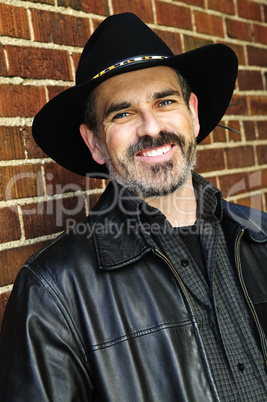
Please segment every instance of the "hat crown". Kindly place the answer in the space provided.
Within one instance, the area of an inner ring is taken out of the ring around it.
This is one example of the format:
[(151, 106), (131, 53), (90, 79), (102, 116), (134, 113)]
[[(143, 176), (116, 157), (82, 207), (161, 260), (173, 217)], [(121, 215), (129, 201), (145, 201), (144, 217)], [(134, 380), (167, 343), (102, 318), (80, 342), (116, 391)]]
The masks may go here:
[(94, 32), (89, 39), (85, 46), (80, 59), (76, 74), (76, 85), (80, 85), (89, 81), (99, 73), (121, 61), (141, 56), (162, 56), (169, 57), (174, 55), (169, 48), (154, 32), (135, 15), (131, 13), (124, 13), (122, 14), (113, 15), (105, 19)]

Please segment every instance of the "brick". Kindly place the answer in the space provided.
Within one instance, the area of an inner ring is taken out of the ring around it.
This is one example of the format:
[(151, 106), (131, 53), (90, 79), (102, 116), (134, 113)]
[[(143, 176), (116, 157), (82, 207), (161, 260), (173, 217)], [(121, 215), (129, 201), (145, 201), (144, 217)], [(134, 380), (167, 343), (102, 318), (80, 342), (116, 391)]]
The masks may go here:
[(68, 52), (59, 50), (47, 49), (31, 47), (15, 46), (5, 46), (8, 54), (8, 59), (11, 60), (10, 65), (9, 74), (12, 76), (19, 76), (25, 78), (54, 79), (59, 80), (71, 80), (72, 78), (70, 60)]
[(97, 27), (101, 24), (102, 20), (92, 18), (93, 33), (96, 29), (97, 29)]
[(189, 8), (159, 1), (156, 1), (156, 7), (157, 21), (159, 25), (173, 26), (177, 28), (180, 28), (192, 30), (193, 29), (191, 12)]
[(227, 125), (228, 127), (233, 129), (239, 132), (239, 133), (234, 132), (230, 130), (228, 130), (228, 135), (230, 143), (231, 142), (236, 142), (241, 141), (241, 135), (240, 122), (238, 121), (230, 120)]
[(261, 8), (260, 4), (253, 1), (245, 0), (237, 0), (238, 12), (238, 16), (243, 18), (252, 20), (261, 21)]
[(266, 188), (267, 186), (267, 169), (262, 169), (261, 172), (261, 188)]
[[(73, 52), (71, 58), (72, 56), (72, 58), (74, 65), (75, 71), (77, 70), (78, 64), (81, 56), (81, 52), (79, 53)], [(73, 78), (75, 78), (74, 76)]]
[(8, 76), (7, 66), (6, 63), (4, 51), (4, 48), (1, 44), (0, 47), (0, 75), (3, 76)]
[(197, 163), (197, 167), (196, 171), (201, 172), (208, 172), (216, 170), (221, 170), (225, 168), (223, 149), (207, 149), (203, 150), (199, 150), (198, 152)]
[(201, 145), (205, 145), (213, 143), (212, 142), (212, 138), (213, 134), (211, 132), (205, 139), (201, 141)]
[(64, 7), (68, 7), (73, 9), (76, 10), (80, 11), (84, 11), (83, 8), (83, 2), (80, 0), (58, 0), (58, 6)]
[(248, 190), (251, 191), (262, 190), (263, 187), (266, 187), (267, 183), (267, 169), (259, 170), (257, 166), (257, 170), (253, 172), (253, 171), (247, 174), (248, 178)]
[(197, 37), (195, 37), (187, 35), (183, 35), (184, 43), (184, 49), (185, 51), (189, 51), (200, 47), (208, 45), (213, 43), (213, 41)]
[(225, 150), (227, 161), (227, 163), (228, 169), (241, 168), (245, 167), (252, 166), (255, 164), (254, 154), (253, 147), (251, 146), (239, 146), (241, 147), (228, 148)]
[(262, 25), (258, 25), (254, 24), (254, 38), (255, 42), (265, 44), (266, 46), (267, 42), (267, 27)]
[(4, 4), (0, 4), (0, 16), (1, 14), (0, 23), (0, 35), (26, 39), (30, 39), (30, 32), (28, 19), (27, 10), (23, 8), (17, 7), (12, 6)]
[(253, 195), (252, 195), (248, 197), (238, 199), (238, 204), (240, 204), (252, 208), (260, 210), (263, 210), (263, 206), (261, 193)]
[(267, 169), (265, 169), (259, 170), (257, 166), (257, 170), (248, 174), (248, 180), (249, 190), (252, 191), (259, 189), (261, 190), (262, 188), (267, 187)]
[(267, 164), (267, 145), (260, 145), (256, 147), (256, 151), (258, 160), (258, 164), (260, 165)]
[(257, 122), (258, 134), (258, 138), (261, 139), (265, 139), (266, 141), (267, 137), (267, 120), (263, 121), (259, 121)]
[[(241, 122), (232, 120), (228, 122), (221, 121), (219, 124), (223, 126), (228, 127), (229, 129), (223, 128), (224, 127), (217, 126), (213, 132), (214, 143), (215, 142), (226, 142), (227, 140), (227, 135), (226, 135), (228, 132), (229, 141), (232, 142), (237, 142), (241, 140), (240, 127), (240, 123)], [(238, 133), (231, 131), (230, 128), (231, 128), (237, 131), (239, 131), (239, 133)]]
[(262, 76), (260, 71), (244, 70), (240, 70), (238, 74), (238, 78), (239, 88), (241, 91), (244, 90), (264, 90)]
[(18, 116), (25, 117), (33, 117), (41, 108), (46, 102), (45, 89), (41, 87), (27, 86), (8, 85), (2, 84), (4, 85), (0, 85), (0, 99), (5, 99), (5, 102), (0, 102), (0, 117), (14, 117)]
[(14, 283), (16, 277), (20, 268), (24, 264), (27, 259), (41, 248), (50, 243), (50, 241), (45, 241), (47, 242), (42, 242), (36, 243), (29, 245), (1, 251), (0, 256), (0, 286), (5, 286)]
[(0, 208), (0, 225), (1, 229), (0, 234), (0, 243), (10, 242), (11, 241), (18, 240), (21, 236), (20, 224), (16, 207), (3, 207), (5, 208)]
[(68, 15), (61, 14), (53, 12), (49, 12), (36, 9), (32, 9), (31, 11), (34, 33), (35, 40), (41, 42), (47, 42), (83, 47), (90, 35), (89, 19), (81, 18)]
[(23, 166), (15, 166), (1, 167), (0, 170), (1, 183), (0, 184), (0, 200), (9, 200), (30, 197), (39, 196), (43, 196), (43, 186), (40, 166), (36, 165), (27, 165)]
[(197, 32), (202, 33), (204, 33), (210, 35), (214, 35), (222, 37), (224, 37), (223, 21), (221, 17), (220, 17), (202, 12), (196, 11), (195, 14), (195, 23)]
[(113, 9), (113, 13), (116, 14), (130, 11), (137, 15), (137, 16), (145, 22), (154, 22), (152, 3), (152, 1), (151, 0), (147, 0), (142, 2), (138, 0), (112, 0)]
[(175, 55), (182, 53), (183, 49), (182, 48), (182, 44), (181, 35), (177, 33), (164, 31), (158, 30), (154, 30), (154, 31), (169, 47), (173, 52)]
[(206, 177), (206, 180), (210, 182), (210, 183), (216, 187), (217, 187), (217, 182), (216, 177)]
[(0, 140), (1, 144), (0, 151), (0, 160), (25, 159), (25, 153), (23, 139), (23, 135), (18, 127), (4, 127), (3, 125), (0, 129)]
[(247, 46), (247, 50), (248, 56), (249, 65), (253, 65), (263, 67), (267, 67), (267, 49), (254, 47), (255, 46)]
[(25, 147), (27, 154), (28, 159), (37, 158), (47, 157), (47, 156), (36, 143), (33, 138), (32, 136), (32, 132), (31, 127), (22, 127), (20, 129), (24, 138)]
[(213, 138), (214, 142), (226, 142), (226, 133), (224, 128), (218, 126), (217, 125), (213, 131)]
[(58, 0), (58, 4), (59, 6), (68, 7), (72, 8), (76, 10), (91, 13), (103, 15), (108, 15), (109, 13), (108, 1), (106, 0), (97, 0), (99, 1), (91, 0)]
[(233, 95), (227, 110), (226, 113), (226, 115), (248, 115), (248, 109), (247, 98), (246, 96), (234, 95)]
[[(183, 0), (182, 3), (187, 4), (188, 4), (200, 7), (205, 8), (205, 0)], [(174, 0), (174, 2), (177, 1), (181, 1), (179, 0)]]
[(32, 204), (22, 206), (23, 221), (26, 238), (35, 238), (42, 236), (60, 232), (68, 228), (69, 223), (81, 221), (85, 216), (85, 205), (83, 196), (76, 196), (78, 197), (60, 198), (54, 200)]
[(225, 0), (221, 1), (215, 0), (208, 0), (208, 8), (214, 10), (225, 13), (230, 14), (235, 14), (235, 10), (234, 1), (232, 0)]
[(247, 41), (252, 41), (252, 34), (250, 24), (245, 22), (240, 21), (233, 19), (226, 19), (226, 22), (227, 34), (230, 38), (234, 38)]
[(75, 174), (64, 168), (55, 163), (52, 163), (45, 165), (45, 176), (47, 192), (48, 195), (61, 194), (78, 191), (83, 191), (91, 189), (102, 188), (102, 180), (100, 179), (88, 178)]
[(267, 115), (267, 96), (252, 96), (248, 98), (250, 105), (250, 110), (252, 115)]
[[(8, 300), (10, 296), (11, 292), (11, 290), (3, 292), (0, 293), (0, 333), (1, 331), (2, 325), (4, 314)], [(0, 290), (1, 292), (1, 288)]]
[(246, 139), (248, 141), (252, 141), (256, 139), (255, 123), (252, 121), (244, 121), (243, 123)]
[(58, 95), (60, 93), (69, 88), (69, 85), (68, 87), (66, 86), (47, 86), (48, 94), (49, 99), (51, 99)]
[(240, 194), (245, 193), (249, 190), (248, 180), (247, 175), (242, 172), (242, 173), (229, 174), (223, 175), (219, 177), (219, 187), (222, 192), (224, 197), (228, 197), (233, 196)]

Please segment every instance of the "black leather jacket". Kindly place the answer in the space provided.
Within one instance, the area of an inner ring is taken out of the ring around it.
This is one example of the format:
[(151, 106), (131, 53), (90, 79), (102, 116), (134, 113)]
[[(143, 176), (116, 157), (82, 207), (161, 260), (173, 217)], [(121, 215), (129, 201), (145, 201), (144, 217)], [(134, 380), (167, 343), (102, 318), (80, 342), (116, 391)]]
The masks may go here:
[[(156, 249), (152, 247), (134, 227), (127, 227), (127, 214), (115, 205), (112, 189), (108, 188), (102, 197), (95, 210), (86, 220), (55, 240), (52, 245), (33, 256), (20, 271), (10, 298), (3, 325), (0, 352), (0, 390), (2, 402), (83, 401), (165, 401), (176, 401), (205, 402), (218, 400), (214, 382), (210, 372), (196, 322), (187, 299), (185, 289), (170, 261)], [(222, 223), (230, 252), (234, 255), (239, 276), (247, 301), (256, 321), (261, 340), (263, 353), (267, 362), (265, 329), (267, 333), (267, 225), (266, 214), (224, 202), (224, 215)], [(118, 226), (120, 231), (114, 232)]]

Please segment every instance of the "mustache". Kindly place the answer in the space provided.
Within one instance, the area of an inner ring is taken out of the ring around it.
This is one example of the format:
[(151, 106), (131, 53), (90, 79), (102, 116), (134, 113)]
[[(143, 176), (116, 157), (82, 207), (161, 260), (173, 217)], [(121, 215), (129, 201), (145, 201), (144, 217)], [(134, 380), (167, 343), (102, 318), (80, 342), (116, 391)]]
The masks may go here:
[(136, 153), (143, 151), (147, 149), (161, 147), (167, 144), (174, 144), (179, 145), (183, 154), (185, 151), (185, 141), (182, 135), (178, 133), (171, 132), (161, 131), (157, 137), (150, 137), (148, 134), (142, 137), (136, 142), (128, 147), (127, 153), (127, 157), (133, 158)]

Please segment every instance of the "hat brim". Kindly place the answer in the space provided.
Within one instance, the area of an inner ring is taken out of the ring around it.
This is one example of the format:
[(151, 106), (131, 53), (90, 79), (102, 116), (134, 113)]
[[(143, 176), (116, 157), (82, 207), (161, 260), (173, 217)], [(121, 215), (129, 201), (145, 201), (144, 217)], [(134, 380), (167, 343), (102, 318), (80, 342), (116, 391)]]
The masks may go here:
[(197, 140), (198, 144), (215, 128), (225, 113), (230, 102), (235, 85), (238, 68), (238, 63), (235, 53), (228, 46), (221, 44), (212, 44), (176, 56), (172, 56), (164, 60), (153, 60), (135, 65), (126, 65), (123, 69), (113, 70), (102, 76), (79, 86), (77, 85), (62, 92), (46, 104), (35, 117), (33, 123), (33, 137), (42, 150), (54, 160), (62, 166), (73, 172), (83, 176), (104, 177), (107, 173), (106, 165), (99, 165), (93, 159), (79, 132), (79, 127), (82, 122), (83, 105), (86, 97), (92, 90), (102, 82), (114, 76), (119, 74), (160, 65), (176, 68), (187, 81), (198, 99), (198, 110), (200, 125), (200, 130)]

